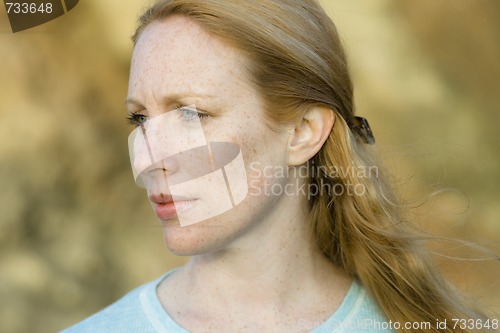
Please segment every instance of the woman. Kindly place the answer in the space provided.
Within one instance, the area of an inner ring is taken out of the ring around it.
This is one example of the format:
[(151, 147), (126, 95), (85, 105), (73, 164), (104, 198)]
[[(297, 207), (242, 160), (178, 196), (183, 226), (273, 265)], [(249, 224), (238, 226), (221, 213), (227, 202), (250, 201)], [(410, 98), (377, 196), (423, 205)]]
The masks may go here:
[[(255, 1), (221, 0), (165, 0), (145, 11), (135, 35), (127, 104), (131, 121), (136, 127), (129, 140), (132, 165), (137, 183), (147, 189), (149, 198), (162, 225), (166, 244), (174, 254), (193, 256), (187, 264), (132, 292), (111, 306), (72, 328), (67, 332), (206, 332), (461, 332), (488, 331), (478, 325), (453, 321), (473, 319), (486, 323), (486, 318), (463, 304), (442, 278), (400, 222), (400, 209), (369, 156), (369, 144), (374, 141), (366, 120), (354, 116), (352, 86), (343, 49), (334, 25), (315, 0), (277, 0)], [(499, 323), (488, 321), (493, 329)]]

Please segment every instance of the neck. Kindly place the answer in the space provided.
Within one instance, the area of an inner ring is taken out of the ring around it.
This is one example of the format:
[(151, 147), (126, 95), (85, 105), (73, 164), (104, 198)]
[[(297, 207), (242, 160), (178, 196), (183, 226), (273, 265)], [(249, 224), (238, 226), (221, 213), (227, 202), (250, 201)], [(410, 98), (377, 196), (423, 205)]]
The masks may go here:
[(349, 283), (345, 275), (326, 258), (311, 238), (308, 231), (306, 205), (296, 202), (300, 197), (284, 197), (285, 202), (280, 202), (274, 210), (268, 221), (259, 224), (249, 233), (238, 239), (226, 248), (210, 253), (194, 256), (182, 270), (186, 285), (193, 290), (193, 294), (206, 296), (206, 299), (216, 299), (228, 304), (237, 300), (244, 300), (245, 304), (261, 306), (266, 303), (278, 308), (301, 299), (306, 295), (315, 295), (337, 284), (344, 286)]

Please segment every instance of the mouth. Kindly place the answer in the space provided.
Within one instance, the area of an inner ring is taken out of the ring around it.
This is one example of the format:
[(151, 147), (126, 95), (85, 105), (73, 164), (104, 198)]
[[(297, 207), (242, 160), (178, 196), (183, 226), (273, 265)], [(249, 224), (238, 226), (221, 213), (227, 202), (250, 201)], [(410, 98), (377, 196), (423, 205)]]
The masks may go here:
[(157, 216), (160, 220), (168, 220), (176, 218), (179, 212), (183, 212), (191, 208), (195, 204), (198, 199), (193, 198), (181, 197), (175, 196), (175, 198), (170, 195), (167, 195), (162, 193), (158, 195), (150, 195), (149, 200), (154, 204), (155, 212)]

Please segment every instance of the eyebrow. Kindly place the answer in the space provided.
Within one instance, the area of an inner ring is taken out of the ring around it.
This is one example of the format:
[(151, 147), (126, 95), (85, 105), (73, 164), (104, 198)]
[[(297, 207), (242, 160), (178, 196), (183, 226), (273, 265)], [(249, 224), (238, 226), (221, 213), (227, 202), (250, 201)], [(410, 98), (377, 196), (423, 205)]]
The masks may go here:
[(125, 102), (125, 105), (143, 105), (140, 103), (136, 100), (132, 98), (127, 98)]
[[(169, 103), (173, 103), (178, 102), (187, 98), (192, 98), (194, 97), (199, 98), (212, 99), (216, 99), (216, 97), (212, 95), (208, 94), (196, 93), (185, 94), (184, 93), (180, 94), (176, 94), (165, 96), (161, 99), (164, 101), (168, 101)], [(126, 105), (132, 104), (133, 105), (143, 106), (144, 105), (137, 100), (138, 99), (132, 98), (128, 98), (124, 101)]]

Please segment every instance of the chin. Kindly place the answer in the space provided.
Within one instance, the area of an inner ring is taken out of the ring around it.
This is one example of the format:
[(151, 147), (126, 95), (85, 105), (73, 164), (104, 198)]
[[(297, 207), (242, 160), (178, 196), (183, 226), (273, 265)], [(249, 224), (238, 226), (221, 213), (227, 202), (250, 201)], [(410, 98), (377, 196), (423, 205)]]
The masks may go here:
[(172, 254), (180, 256), (189, 256), (212, 253), (229, 248), (233, 245), (240, 239), (252, 235), (252, 230), (265, 221), (264, 217), (274, 205), (275, 201), (266, 197), (262, 197), (251, 200), (245, 200), (235, 207), (221, 214), (197, 223), (185, 226), (181, 226), (177, 219), (168, 220), (162, 222), (162, 227), (164, 235), (164, 242)]
[(213, 252), (224, 247), (234, 238), (239, 234), (237, 224), (231, 222), (225, 221), (225, 223), (219, 219), (216, 218), (183, 227), (180, 226), (179, 222), (175, 220), (162, 222), (164, 235), (163, 236), (165, 244), (171, 253), (178, 256), (191, 256)]

